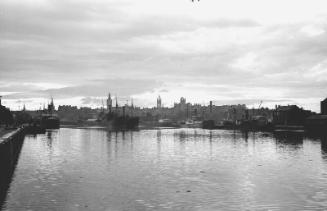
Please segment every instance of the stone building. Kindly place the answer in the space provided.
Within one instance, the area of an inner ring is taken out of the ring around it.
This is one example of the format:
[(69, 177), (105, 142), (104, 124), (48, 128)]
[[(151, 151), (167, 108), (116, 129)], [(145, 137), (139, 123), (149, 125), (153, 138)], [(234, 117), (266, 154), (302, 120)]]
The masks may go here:
[(323, 115), (327, 115), (327, 97), (325, 100), (321, 101), (321, 114)]
[(298, 107), (297, 105), (290, 105), (286, 106), (276, 106), (276, 108), (273, 113), (273, 123), (277, 125), (304, 125), (305, 123), (306, 118), (307, 118), (312, 115), (312, 112)]

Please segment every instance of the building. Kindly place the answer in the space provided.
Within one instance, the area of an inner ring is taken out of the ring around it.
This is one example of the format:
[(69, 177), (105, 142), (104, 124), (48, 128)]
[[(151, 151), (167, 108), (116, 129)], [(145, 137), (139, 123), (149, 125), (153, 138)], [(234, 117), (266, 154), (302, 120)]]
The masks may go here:
[(321, 101), (321, 114), (316, 115), (312, 115), (306, 119), (305, 124), (306, 129), (310, 132), (324, 132), (324, 134), (327, 130), (327, 97), (325, 100)]
[(162, 107), (162, 101), (160, 95), (159, 95), (157, 99), (157, 109), (163, 108)]
[(11, 111), (7, 108), (1, 104), (1, 97), (3, 96), (0, 96), (0, 127), (3, 124), (8, 125), (13, 123), (13, 115)]
[(180, 99), (180, 103), (181, 105), (185, 105), (186, 103), (186, 98), (182, 97)]
[(214, 102), (210, 101), (210, 106), (209, 104), (210, 109), (210, 113), (212, 113), (213, 103)]
[(112, 108), (112, 100), (110, 92), (107, 99), (107, 108), (108, 112), (110, 112), (111, 114)]
[(273, 123), (276, 125), (304, 125), (305, 123), (306, 118), (307, 118), (312, 115), (312, 112), (298, 107), (297, 105), (290, 105), (286, 106), (276, 106), (276, 108), (273, 113)]
[(325, 100), (321, 101), (321, 114), (323, 115), (327, 115), (327, 97)]
[[(53, 98), (51, 98), (51, 101), (48, 105), (48, 112), (52, 113), (53, 112), (55, 111), (55, 106), (54, 105)], [(24, 107), (25, 109), (25, 104)]]
[(327, 115), (312, 115), (306, 119), (305, 125), (307, 130), (315, 132), (326, 132), (327, 128)]

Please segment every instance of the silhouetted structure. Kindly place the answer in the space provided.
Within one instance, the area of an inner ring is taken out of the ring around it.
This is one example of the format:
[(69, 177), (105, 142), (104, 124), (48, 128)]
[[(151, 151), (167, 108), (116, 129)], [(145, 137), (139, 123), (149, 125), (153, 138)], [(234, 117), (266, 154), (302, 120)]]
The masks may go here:
[(312, 115), (306, 119), (305, 124), (306, 130), (312, 133), (320, 133), (318, 134), (325, 133), (326, 135), (327, 131), (327, 97), (325, 100), (321, 101), (321, 114), (316, 115)]
[(298, 107), (297, 105), (291, 105), (287, 106), (276, 106), (276, 108), (273, 113), (273, 123), (276, 125), (304, 125), (305, 123), (306, 118), (313, 114), (312, 113), (312, 112)]
[(59, 129), (60, 125), (60, 122), (58, 117), (55, 113), (55, 108), (53, 100), (53, 97), (48, 105), (48, 109), (43, 111), (42, 115), (41, 113), (41, 118), (40, 123), (41, 127), (47, 129)]
[(321, 101), (321, 114), (323, 115), (327, 115), (327, 97), (325, 100)]
[(110, 92), (107, 99), (107, 108), (108, 112), (112, 112), (112, 100)]
[(327, 115), (313, 115), (307, 118), (305, 123), (306, 129), (310, 132), (320, 132), (318, 133), (325, 132), (326, 134), (327, 130)]
[(162, 108), (162, 101), (160, 95), (159, 95), (157, 99), (157, 107), (158, 109)]
[(11, 111), (9, 109), (2, 105), (1, 100), (2, 95), (1, 97), (0, 95), (0, 125), (3, 124), (5, 124), (7, 126), (13, 123), (13, 115)]
[(16, 125), (29, 124), (32, 122), (32, 117), (27, 111), (23, 109), (22, 111), (18, 111), (14, 112), (15, 116), (14, 120)]
[(210, 103), (210, 113), (212, 113), (213, 102), (211, 100)]
[(107, 101), (107, 112), (103, 113), (103, 112), (99, 114), (96, 120), (95, 124), (105, 125), (108, 129), (113, 130), (119, 130), (134, 129), (138, 128), (139, 122), (139, 117), (135, 116), (133, 116), (133, 113), (134, 105), (128, 106), (128, 104), (123, 105), (125, 106), (119, 107), (118, 103), (118, 99), (116, 96), (116, 102), (115, 109), (116, 110), (112, 111), (112, 101), (110, 93), (109, 93)]
[(204, 120), (202, 123), (202, 128), (205, 129), (214, 129), (216, 127), (215, 124), (214, 120)]
[(180, 103), (181, 105), (185, 105), (186, 103), (186, 98), (182, 97), (180, 99)]

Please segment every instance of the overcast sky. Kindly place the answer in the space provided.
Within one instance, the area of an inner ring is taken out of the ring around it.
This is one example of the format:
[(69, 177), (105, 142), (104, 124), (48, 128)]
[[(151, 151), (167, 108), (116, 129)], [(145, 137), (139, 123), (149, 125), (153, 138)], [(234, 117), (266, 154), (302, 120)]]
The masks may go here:
[(3, 102), (12, 108), (17, 108), (25, 103), (28, 108), (36, 108), (53, 96), (56, 104), (71, 104), (81, 106), (101, 106), (101, 100), (110, 92), (123, 102), (132, 97), (138, 106), (154, 106), (157, 95), (161, 95), (164, 104), (168, 106), (183, 96), (192, 103), (207, 103), (212, 99), (217, 105), (222, 104), (244, 103), (250, 106), (257, 106), (262, 99), (264, 106), (273, 106), (277, 104), (296, 104), (319, 112), (320, 101), (327, 96), (327, 0), (237, 0), (203, 0), (193, 3), (188, 0), (25, 0), (0, 0), (0, 94), (4, 96)]

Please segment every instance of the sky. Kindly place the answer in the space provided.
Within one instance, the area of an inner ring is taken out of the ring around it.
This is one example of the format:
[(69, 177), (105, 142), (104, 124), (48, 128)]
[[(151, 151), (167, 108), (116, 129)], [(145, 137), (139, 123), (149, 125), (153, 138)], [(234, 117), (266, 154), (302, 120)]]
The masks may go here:
[(203, 0), (192, 2), (187, 0), (25, 0), (0, 0), (0, 93), (3, 103), (13, 109), (20, 109), (25, 104), (28, 109), (37, 109), (53, 97), (56, 105), (70, 105), (99, 107), (109, 92), (118, 99), (121, 104), (133, 101), (137, 106), (148, 107), (155, 105), (157, 96), (161, 96), (164, 106), (171, 106), (183, 96), (188, 102), (206, 104), (211, 100), (217, 105), (228, 104), (245, 104), (251, 107), (257, 107), (262, 100), (262, 106), (272, 108), (277, 104), (283, 105), (294, 104), (318, 112), (320, 108), (320, 101), (327, 97), (327, 2), (322, 0)]

